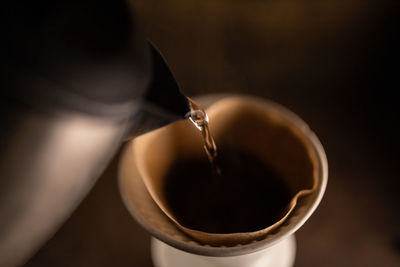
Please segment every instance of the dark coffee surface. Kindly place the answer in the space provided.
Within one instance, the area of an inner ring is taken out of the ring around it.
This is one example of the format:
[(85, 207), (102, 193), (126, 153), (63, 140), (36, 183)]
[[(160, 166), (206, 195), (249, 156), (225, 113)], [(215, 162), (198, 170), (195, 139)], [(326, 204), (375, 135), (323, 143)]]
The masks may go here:
[(172, 166), (167, 174), (164, 188), (168, 205), (180, 223), (185, 227), (211, 233), (228, 233), (257, 231), (265, 228), (275, 223), (282, 217), (291, 198), (288, 188), (276, 173), (254, 156), (242, 150), (220, 148), (217, 162), (221, 170), (221, 175), (217, 176), (213, 174), (210, 163), (207, 159), (191, 158), (183, 159)]

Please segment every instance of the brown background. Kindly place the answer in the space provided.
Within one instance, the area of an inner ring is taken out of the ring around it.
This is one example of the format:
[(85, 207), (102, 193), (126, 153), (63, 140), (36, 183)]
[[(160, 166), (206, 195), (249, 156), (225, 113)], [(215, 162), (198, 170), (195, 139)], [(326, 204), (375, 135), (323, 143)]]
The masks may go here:
[[(400, 178), (398, 173), (399, 127), (398, 101), (394, 94), (399, 88), (399, 15), (400, 5), (398, 1), (332, 0), (317, 1), (291, 0), (270, 1), (266, 0), (135, 0), (134, 5), (146, 34), (163, 52), (185, 93), (191, 96), (217, 92), (238, 92), (266, 97), (287, 106), (304, 119), (319, 136), (327, 152), (330, 170), (327, 192), (320, 206), (312, 217), (296, 234), (298, 247), (295, 266), (400, 266), (400, 218), (398, 210)], [(118, 159), (117, 155), (89, 195), (56, 235), (28, 262), (25, 266), (151, 266), (149, 236), (130, 216), (121, 202), (116, 181)]]

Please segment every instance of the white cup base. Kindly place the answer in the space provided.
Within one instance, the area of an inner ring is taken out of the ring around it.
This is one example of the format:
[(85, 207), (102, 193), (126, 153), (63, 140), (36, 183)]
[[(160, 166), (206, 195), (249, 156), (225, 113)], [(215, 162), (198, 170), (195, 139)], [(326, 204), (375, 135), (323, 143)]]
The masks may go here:
[(291, 267), (294, 263), (296, 251), (296, 242), (293, 234), (272, 246), (252, 253), (238, 256), (222, 257), (213, 257), (197, 255), (180, 250), (168, 245), (161, 241), (153, 237), (151, 241), (151, 250), (154, 267), (206, 267)]

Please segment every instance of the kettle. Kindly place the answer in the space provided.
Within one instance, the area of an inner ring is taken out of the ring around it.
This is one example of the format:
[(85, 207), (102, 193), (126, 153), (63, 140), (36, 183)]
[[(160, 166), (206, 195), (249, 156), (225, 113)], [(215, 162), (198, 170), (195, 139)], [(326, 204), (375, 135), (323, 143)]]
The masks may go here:
[(130, 4), (125, 0), (38, 1), (9, 1), (2, 6), (0, 13), (2, 40), (0, 46), (1, 85), (0, 98), (0, 266), (13, 266), (22, 264), (42, 245), (50, 238), (85, 196), (123, 141), (185, 117), (190, 108), (187, 99), (179, 90), (174, 78), (157, 49), (144, 39), (134, 18)]

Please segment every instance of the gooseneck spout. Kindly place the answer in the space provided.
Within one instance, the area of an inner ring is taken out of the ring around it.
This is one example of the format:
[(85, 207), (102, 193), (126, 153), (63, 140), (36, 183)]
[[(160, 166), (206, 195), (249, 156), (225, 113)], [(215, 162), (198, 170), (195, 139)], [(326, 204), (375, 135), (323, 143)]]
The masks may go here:
[(132, 120), (132, 126), (127, 133), (128, 138), (133, 137), (163, 126), (174, 121), (184, 119), (190, 111), (190, 105), (187, 97), (182, 94), (175, 78), (160, 52), (154, 45), (150, 44), (150, 48), (152, 59), (152, 74), (149, 86), (147, 92), (143, 98), (139, 103), (139, 107), (138, 111), (134, 116)]

